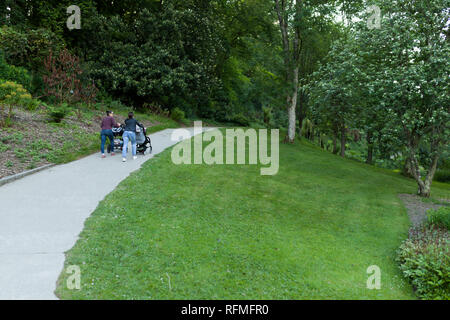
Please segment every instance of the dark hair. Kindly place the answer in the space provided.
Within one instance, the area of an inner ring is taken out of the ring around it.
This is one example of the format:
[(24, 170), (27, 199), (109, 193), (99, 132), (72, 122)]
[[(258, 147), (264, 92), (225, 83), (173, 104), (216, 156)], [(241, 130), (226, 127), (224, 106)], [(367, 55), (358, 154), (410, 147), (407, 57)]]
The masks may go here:
[(106, 115), (109, 116), (111, 115), (112, 111), (106, 111)]
[(133, 118), (134, 114), (133, 112), (129, 112), (128, 114), (128, 118), (131, 119)]

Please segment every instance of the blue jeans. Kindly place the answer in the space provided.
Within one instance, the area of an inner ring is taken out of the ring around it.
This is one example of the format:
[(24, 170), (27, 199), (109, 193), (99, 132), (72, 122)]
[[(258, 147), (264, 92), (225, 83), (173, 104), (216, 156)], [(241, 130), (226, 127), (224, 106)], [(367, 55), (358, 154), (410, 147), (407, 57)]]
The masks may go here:
[(104, 149), (107, 137), (109, 138), (111, 145), (111, 152), (114, 152), (114, 137), (113, 133), (111, 129), (107, 130), (102, 130), (101, 133), (101, 153), (104, 154), (105, 152), (105, 150)]
[(127, 154), (128, 142), (130, 139), (132, 146), (132, 155), (135, 156), (136, 154), (136, 136), (135, 132), (127, 131), (126, 130), (123, 134), (123, 145), (122, 154), (123, 158), (126, 158)]

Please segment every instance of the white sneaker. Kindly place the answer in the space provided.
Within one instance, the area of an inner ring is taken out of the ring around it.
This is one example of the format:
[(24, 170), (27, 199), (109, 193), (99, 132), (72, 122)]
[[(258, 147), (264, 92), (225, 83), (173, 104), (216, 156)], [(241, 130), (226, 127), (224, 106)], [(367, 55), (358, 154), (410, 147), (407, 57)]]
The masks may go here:
[(137, 158), (137, 156), (133, 156), (133, 160), (136, 160)]
[(123, 158), (122, 161), (125, 162), (128, 160), (125, 158)]

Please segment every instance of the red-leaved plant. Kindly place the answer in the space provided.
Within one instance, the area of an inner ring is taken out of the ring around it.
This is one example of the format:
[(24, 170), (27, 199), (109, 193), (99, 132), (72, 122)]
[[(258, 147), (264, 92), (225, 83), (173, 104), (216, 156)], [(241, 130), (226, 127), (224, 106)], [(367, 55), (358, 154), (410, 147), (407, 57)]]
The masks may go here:
[(44, 61), (44, 66), (47, 72), (48, 73), (42, 77), (45, 84), (45, 94), (48, 96), (53, 96), (58, 100), (61, 105), (64, 102), (70, 103), (77, 102), (81, 100), (90, 105), (90, 104), (94, 102), (98, 91), (94, 83), (93, 82), (85, 86), (84, 87), (80, 78), (83, 72), (80, 66), (79, 58), (77, 56), (73, 55), (65, 48), (56, 55), (51, 51)]

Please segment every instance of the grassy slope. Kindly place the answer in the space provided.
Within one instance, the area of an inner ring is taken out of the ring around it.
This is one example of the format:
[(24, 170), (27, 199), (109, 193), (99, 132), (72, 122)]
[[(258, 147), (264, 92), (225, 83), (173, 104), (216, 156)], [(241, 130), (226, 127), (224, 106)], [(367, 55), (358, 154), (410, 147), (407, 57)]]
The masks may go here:
[[(142, 170), (133, 174), (102, 202), (89, 219), (79, 241), (67, 254), (66, 265), (80, 265), (82, 274), (82, 291), (70, 291), (65, 288), (67, 274), (61, 273), (57, 294), (64, 299), (405, 299), (414, 298), (411, 287), (403, 280), (394, 261), (395, 251), (406, 236), (409, 223), (406, 212), (396, 194), (404, 192), (411, 193), (416, 189), (414, 182), (384, 170), (340, 158), (303, 143), (292, 145), (280, 145), (280, 170), (277, 176), (261, 176), (256, 166), (176, 166), (171, 163), (169, 150), (147, 163)], [(366, 268), (371, 265), (379, 265), (382, 273), (382, 290), (366, 290)], [(449, 190), (434, 188), (436, 196), (449, 197)]]

